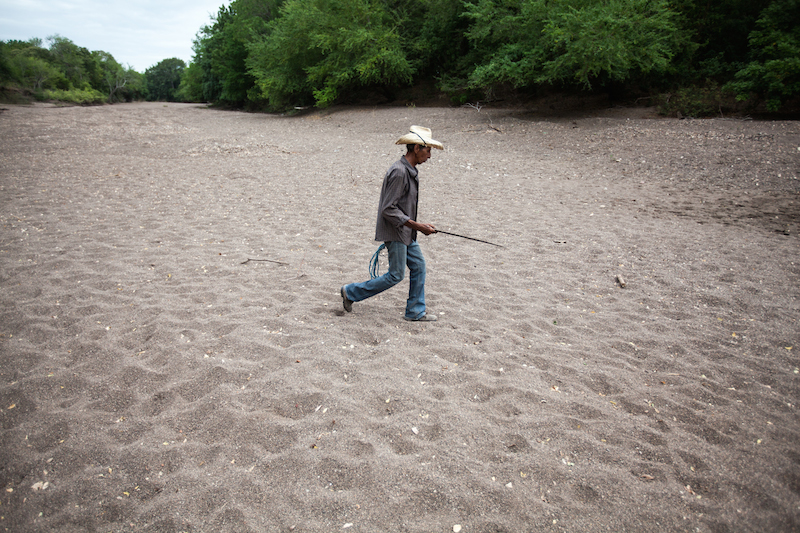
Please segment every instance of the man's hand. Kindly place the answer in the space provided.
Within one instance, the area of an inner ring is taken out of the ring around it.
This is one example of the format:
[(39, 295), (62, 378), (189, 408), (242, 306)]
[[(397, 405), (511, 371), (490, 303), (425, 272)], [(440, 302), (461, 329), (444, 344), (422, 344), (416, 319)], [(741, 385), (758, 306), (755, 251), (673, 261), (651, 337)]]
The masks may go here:
[(436, 228), (431, 224), (426, 224), (415, 222), (417, 221), (409, 220), (404, 224), (410, 227), (415, 230), (421, 232), (427, 236), (431, 234), (436, 233)]
[(420, 224), (420, 228), (418, 230), (427, 236), (431, 234), (436, 233), (436, 228), (431, 224)]

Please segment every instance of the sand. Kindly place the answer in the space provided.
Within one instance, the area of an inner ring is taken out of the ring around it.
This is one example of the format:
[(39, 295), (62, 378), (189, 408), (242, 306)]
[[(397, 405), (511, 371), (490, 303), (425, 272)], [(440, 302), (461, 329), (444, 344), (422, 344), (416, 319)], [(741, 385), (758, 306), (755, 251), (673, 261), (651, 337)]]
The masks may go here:
[[(0, 112), (0, 485), (0, 530), (19, 532), (245, 532), (800, 531), (800, 242), (800, 123), (732, 119), (662, 120), (646, 109), (601, 109), (568, 116), (521, 109), (407, 107), (341, 108), (289, 117), (215, 110), (188, 104), (138, 103), (100, 107), (8, 106)], [(441, 234), (420, 238), (428, 265), (427, 302), (440, 321), (424, 324), (403, 321), (408, 281), (343, 313), (339, 291), (341, 284), (367, 279), (379, 190), (384, 172), (402, 153), (393, 143), (412, 123), (430, 127), (447, 148), (421, 167), (420, 220), (446, 230), (502, 244), (504, 249)]]

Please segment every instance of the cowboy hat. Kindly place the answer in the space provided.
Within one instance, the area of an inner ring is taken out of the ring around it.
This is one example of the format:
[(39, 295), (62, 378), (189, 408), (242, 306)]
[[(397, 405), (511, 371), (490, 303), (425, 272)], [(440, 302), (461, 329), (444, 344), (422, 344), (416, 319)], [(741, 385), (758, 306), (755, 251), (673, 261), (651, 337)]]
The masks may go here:
[(442, 150), (444, 149), (442, 143), (431, 138), (431, 131), (429, 128), (418, 126), (410, 126), (410, 132), (402, 136), (396, 143), (399, 145), (420, 144), (424, 146), (430, 146)]

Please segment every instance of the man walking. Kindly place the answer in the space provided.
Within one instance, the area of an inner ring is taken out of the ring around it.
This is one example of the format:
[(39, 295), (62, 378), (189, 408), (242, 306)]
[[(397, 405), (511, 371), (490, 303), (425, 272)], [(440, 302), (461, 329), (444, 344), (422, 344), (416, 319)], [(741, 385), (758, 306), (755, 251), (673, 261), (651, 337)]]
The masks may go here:
[(383, 241), (389, 256), (389, 271), (381, 276), (367, 281), (342, 286), (340, 290), (345, 311), (352, 312), (352, 303), (364, 300), (388, 289), (402, 281), (407, 265), (410, 273), (410, 285), (405, 314), (405, 320), (435, 322), (437, 317), (426, 312), (424, 289), (426, 271), (424, 258), (417, 240), (418, 231), (427, 236), (437, 231), (433, 225), (416, 222), (419, 184), (417, 166), (430, 159), (432, 146), (443, 151), (443, 144), (431, 138), (431, 129), (411, 125), (410, 132), (402, 136), (396, 143), (407, 147), (407, 153), (391, 166), (385, 176), (380, 197), (375, 236), (375, 241)]

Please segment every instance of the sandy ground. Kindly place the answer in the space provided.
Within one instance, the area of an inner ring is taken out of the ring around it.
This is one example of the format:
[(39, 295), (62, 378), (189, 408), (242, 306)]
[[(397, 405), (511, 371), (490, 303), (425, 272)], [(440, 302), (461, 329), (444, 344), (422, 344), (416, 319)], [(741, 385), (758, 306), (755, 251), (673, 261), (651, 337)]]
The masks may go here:
[[(7, 106), (0, 115), (0, 530), (19, 532), (274, 532), (777, 531), (800, 531), (800, 180), (800, 123), (658, 119), (645, 110), (609, 110), (557, 118), (521, 110), (458, 108), (344, 108), (289, 117), (219, 111), (186, 104), (141, 103), (98, 107)], [(428, 126), (447, 148), (421, 167), (421, 222), (504, 245), (498, 248), (441, 234), (420, 238), (428, 265), (427, 300), (437, 324), (412, 324), (402, 320), (408, 281), (343, 313), (338, 287), (367, 278), (379, 189), (384, 172), (402, 153), (393, 142), (413, 124)]]

